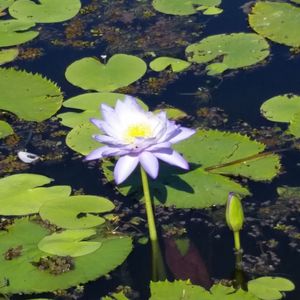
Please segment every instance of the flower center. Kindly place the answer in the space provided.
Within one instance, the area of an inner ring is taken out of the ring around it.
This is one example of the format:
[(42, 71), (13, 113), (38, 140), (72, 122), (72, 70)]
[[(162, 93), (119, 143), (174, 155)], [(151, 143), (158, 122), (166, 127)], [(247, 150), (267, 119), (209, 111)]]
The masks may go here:
[(146, 124), (135, 124), (128, 127), (126, 132), (125, 133), (125, 138), (126, 142), (130, 143), (134, 142), (135, 138), (141, 137), (143, 138), (147, 138), (151, 137), (151, 133), (152, 131), (150, 126)]

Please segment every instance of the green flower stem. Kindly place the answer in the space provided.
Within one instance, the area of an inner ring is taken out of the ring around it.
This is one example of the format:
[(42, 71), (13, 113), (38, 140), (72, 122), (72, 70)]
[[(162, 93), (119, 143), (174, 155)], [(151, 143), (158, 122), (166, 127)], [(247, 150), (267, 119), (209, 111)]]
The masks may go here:
[(240, 239), (240, 232), (238, 231), (234, 231), (234, 242), (235, 248), (238, 252), (241, 248)]
[(152, 203), (150, 195), (148, 180), (147, 175), (144, 169), (141, 166), (141, 173), (143, 189), (145, 201), (146, 210), (147, 216), (148, 224), (150, 239), (152, 241), (157, 241), (157, 233), (155, 224), (155, 220), (153, 210)]

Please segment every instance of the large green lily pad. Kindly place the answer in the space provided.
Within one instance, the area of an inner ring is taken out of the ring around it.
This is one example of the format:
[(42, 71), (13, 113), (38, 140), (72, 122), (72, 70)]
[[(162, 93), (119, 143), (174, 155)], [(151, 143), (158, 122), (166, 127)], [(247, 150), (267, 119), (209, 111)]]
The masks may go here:
[(256, 34), (250, 33), (234, 33), (232, 34), (225, 34), (213, 35), (205, 38), (198, 43), (190, 45), (186, 48), (186, 54), (189, 61), (197, 63), (207, 63), (211, 62), (206, 68), (208, 75), (215, 75), (220, 74), (227, 70), (247, 67), (258, 63), (265, 59), (270, 54), (268, 42), (262, 37)]
[(143, 60), (135, 56), (123, 54), (116, 54), (108, 60), (107, 64), (103, 64), (98, 60), (91, 57), (87, 57), (74, 62), (67, 68), (65, 75), (68, 81), (74, 85), (87, 90), (93, 90), (105, 92), (113, 91), (119, 88), (127, 86), (140, 78), (145, 74), (147, 67)]
[(96, 238), (90, 241), (96, 242), (100, 242), (101, 246), (95, 251), (87, 255), (73, 258), (74, 266), (70, 271), (56, 275), (52, 274), (47, 270), (43, 270), (32, 264), (39, 262), (40, 258), (48, 256), (47, 253), (40, 251), (37, 245), (47, 234), (46, 230), (38, 225), (25, 219), (20, 220), (16, 220), (14, 225), (10, 226), (7, 231), (0, 232), (0, 253), (6, 253), (10, 248), (14, 249), (18, 247), (21, 251), (20, 255), (9, 260), (5, 259), (5, 255), (0, 255), (0, 281), (8, 280), (9, 285), (0, 288), (0, 293), (4, 294), (25, 293), (36, 293), (68, 288), (97, 278), (108, 273), (123, 262), (132, 249), (131, 239), (127, 237)]
[(28, 0), (17, 0), (9, 7), (9, 11), (10, 15), (17, 19), (28, 20), (38, 23), (48, 23), (61, 22), (73, 18), (79, 11), (81, 7), (81, 3), (80, 0), (39, 0), (38, 3)]
[(300, 7), (288, 3), (282, 2), (259, 1), (255, 3), (255, 4), (249, 17), (249, 23), (252, 28), (258, 33), (263, 36), (275, 42), (298, 48), (296, 47), (300, 47), (300, 37), (299, 33), (300, 23)]
[(204, 10), (210, 7), (218, 6), (221, 2), (221, 0), (171, 0), (173, 1), (167, 0), (154, 0), (153, 3), (153, 7), (158, 11), (166, 14), (179, 15), (188, 15), (193, 14), (200, 10)]
[(180, 72), (188, 68), (191, 64), (191, 63), (184, 60), (179, 59), (171, 57), (159, 57), (150, 62), (150, 67), (151, 69), (157, 72), (159, 72), (166, 69), (167, 67), (171, 67), (172, 71), (175, 72)]
[(52, 201), (48, 201), (43, 204), (39, 211), (40, 216), (41, 215), (42, 219), (47, 220), (56, 225), (63, 228), (74, 229), (84, 229), (94, 227), (102, 224), (106, 221), (102, 217), (91, 214), (92, 213), (99, 213), (108, 212), (114, 209), (114, 204), (110, 201), (105, 198), (96, 196), (88, 195), (80, 195), (68, 197), (64, 199), (55, 199)]
[(252, 280), (251, 279), (248, 283), (248, 291), (255, 295), (260, 299), (267, 300), (279, 300), (283, 298), (283, 294), (280, 292), (291, 291), (295, 289), (295, 285), (289, 280), (285, 278), (279, 277), (269, 277), (265, 276), (267, 277), (262, 277)]
[(50, 254), (62, 256), (66, 256), (77, 257), (89, 254), (97, 250), (101, 246), (100, 242), (85, 241), (84, 240), (96, 235), (96, 231), (92, 229), (78, 230), (66, 230), (62, 232), (54, 233), (50, 235), (46, 236), (38, 243), (38, 247), (40, 250)]
[(24, 215), (37, 213), (44, 202), (54, 200), (61, 197), (68, 197), (71, 192), (71, 188), (68, 186), (40, 187), (51, 182), (53, 180), (45, 176), (34, 174), (27, 174), (19, 174), (13, 175), (0, 179), (0, 215)]
[(61, 91), (54, 83), (38, 74), (33, 74), (22, 71), (17, 71), (13, 69), (0, 69), (0, 109), (9, 111), (15, 114), (20, 118), (29, 121), (42, 121), (47, 119), (54, 115), (59, 108), (61, 107), (63, 99)]
[(31, 21), (25, 20), (4, 20), (0, 21), (0, 47), (5, 47), (12, 46), (24, 43), (29, 41), (33, 39), (38, 36), (39, 32), (37, 31), (25, 31), (27, 30), (36, 25), (35, 24), (35, 23)]
[(289, 94), (284, 94), (286, 95), (281, 95), (273, 97), (269, 99), (263, 103), (260, 109), (262, 114), (270, 121), (279, 122), (290, 123), (288, 131), (290, 133), (297, 137), (300, 137), (300, 96)]
[(8, 137), (6, 136), (10, 135), (14, 133), (13, 129), (7, 122), (0, 120), (0, 139), (3, 138)]
[(9, 7), (15, 0), (0, 0), (0, 12)]
[(19, 54), (19, 50), (16, 48), (12, 48), (10, 49), (6, 49), (0, 50), (0, 66), (6, 63), (13, 61), (18, 55)]
[[(77, 109), (83, 110), (83, 112), (68, 112), (57, 115), (61, 119), (61, 123), (64, 125), (72, 128), (78, 125), (84, 124), (89, 122), (90, 118), (95, 118), (102, 119), (101, 109), (101, 104), (105, 104), (114, 107), (118, 99), (123, 101), (126, 95), (118, 93), (102, 93), (88, 93), (73, 97), (63, 102), (64, 107)], [(146, 110), (149, 108), (140, 100), (137, 102)]]

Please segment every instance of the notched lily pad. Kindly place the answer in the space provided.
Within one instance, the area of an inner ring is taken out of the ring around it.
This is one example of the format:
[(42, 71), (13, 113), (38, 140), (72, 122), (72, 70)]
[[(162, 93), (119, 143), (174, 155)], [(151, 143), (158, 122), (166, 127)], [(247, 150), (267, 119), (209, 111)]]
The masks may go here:
[(179, 59), (170, 57), (159, 57), (150, 62), (150, 68), (155, 71), (158, 72), (165, 70), (167, 67), (171, 67), (172, 71), (175, 72), (180, 72), (188, 68), (191, 64), (191, 63), (184, 60)]
[(66, 230), (62, 232), (54, 233), (50, 235), (45, 237), (38, 243), (38, 247), (40, 250), (53, 255), (66, 256), (76, 257), (86, 255), (91, 253), (97, 250), (101, 246), (101, 242), (82, 241), (95, 235), (96, 231), (92, 229), (88, 229), (82, 230)]
[(8, 69), (0, 68), (0, 88), (1, 92), (0, 97), (0, 109), (9, 111), (15, 114), (20, 118), (29, 121), (37, 121), (39, 122), (48, 119), (58, 111), (62, 104), (63, 98), (62, 93), (58, 87), (54, 83), (38, 74), (34, 74), (23, 71), (19, 71), (12, 69)]
[(231, 34), (227, 34), (213, 35), (206, 38), (197, 43), (190, 45), (186, 48), (186, 55), (189, 61), (202, 64), (211, 62), (206, 68), (208, 75), (215, 75), (220, 74), (227, 70), (247, 67), (258, 63), (265, 59), (270, 54), (268, 42), (262, 37), (256, 34), (248, 33), (235, 33)]
[(40, 0), (36, 2), (28, 0), (16, 0), (9, 8), (9, 12), (11, 16), (17, 19), (27, 20), (38, 23), (49, 23), (60, 22), (65, 21), (74, 17), (79, 11), (81, 7), (81, 3), (80, 0)]
[(94, 227), (103, 224), (106, 220), (103, 218), (92, 214), (99, 213), (108, 212), (114, 209), (114, 204), (110, 201), (105, 198), (96, 196), (86, 195), (81, 195), (77, 196), (73, 196), (63, 199), (55, 199), (52, 201), (48, 201), (40, 208), (39, 213), (41, 215), (42, 219), (47, 220), (56, 225), (63, 228), (72, 229), (84, 229)]
[(296, 48), (300, 47), (300, 37), (299, 33), (300, 23), (300, 7), (288, 3), (282, 2), (259, 1), (255, 3), (255, 4), (249, 17), (249, 23), (253, 30), (254, 30), (261, 35), (275, 42), (287, 45)]
[(4, 138), (14, 133), (13, 129), (7, 122), (0, 120), (0, 139), (3, 138)]
[(87, 90), (93, 90), (105, 92), (113, 91), (119, 88), (127, 86), (140, 78), (145, 74), (147, 67), (143, 60), (135, 56), (123, 54), (116, 54), (108, 60), (107, 64), (103, 64), (98, 60), (91, 57), (87, 57), (74, 62), (67, 68), (65, 75), (68, 81), (74, 85)]
[(16, 174), (0, 179), (0, 215), (24, 215), (38, 213), (39, 210), (42, 204), (47, 201), (51, 201), (61, 197), (68, 197), (71, 192), (71, 188), (67, 186), (40, 187), (51, 182), (53, 180), (45, 176), (34, 174)]

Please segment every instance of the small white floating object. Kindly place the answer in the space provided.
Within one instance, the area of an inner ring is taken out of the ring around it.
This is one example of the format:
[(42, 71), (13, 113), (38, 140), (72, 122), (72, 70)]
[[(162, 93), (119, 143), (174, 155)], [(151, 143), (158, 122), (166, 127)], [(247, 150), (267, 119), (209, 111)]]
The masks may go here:
[(19, 151), (17, 154), (19, 159), (25, 163), (29, 163), (29, 164), (34, 162), (40, 159), (41, 158), (37, 155), (29, 152), (21, 151)]

